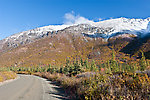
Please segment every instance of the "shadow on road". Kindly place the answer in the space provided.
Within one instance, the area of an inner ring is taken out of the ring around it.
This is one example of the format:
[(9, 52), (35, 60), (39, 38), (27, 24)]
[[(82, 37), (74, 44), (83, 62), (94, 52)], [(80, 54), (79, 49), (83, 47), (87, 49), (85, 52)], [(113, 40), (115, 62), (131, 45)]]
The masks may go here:
[(71, 100), (65, 92), (63, 88), (61, 88), (59, 83), (55, 82), (50, 81), (52, 82), (49, 83), (53, 85), (52, 89), (55, 91), (53, 92), (50, 91), (49, 94), (53, 94), (53, 97), (58, 98), (56, 99), (67, 100)]

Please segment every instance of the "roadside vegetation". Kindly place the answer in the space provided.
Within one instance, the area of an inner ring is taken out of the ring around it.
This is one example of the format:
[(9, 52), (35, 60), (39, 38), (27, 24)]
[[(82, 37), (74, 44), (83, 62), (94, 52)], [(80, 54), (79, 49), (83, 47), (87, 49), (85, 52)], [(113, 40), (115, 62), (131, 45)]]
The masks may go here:
[(0, 82), (7, 81), (5, 80), (15, 79), (17, 77), (16, 73), (15, 73), (11, 71), (0, 71)]
[(41, 77), (46, 78), (52, 81), (55, 81), (60, 84), (60, 86), (64, 88), (67, 94), (70, 94), (70, 99), (76, 99), (91, 100), (95, 100), (99, 99), (106, 100), (106, 99), (111, 100), (119, 99), (121, 100), (125, 99), (130, 100), (140, 100), (144, 99), (145, 100), (149, 100), (150, 98), (150, 61), (146, 60), (143, 52), (141, 52), (141, 59), (137, 62), (128, 62), (130, 63), (117, 61), (116, 59), (115, 50), (114, 52), (113, 50), (111, 59), (103, 63), (97, 63), (93, 60), (79, 58), (79, 57), (74, 60), (66, 59), (66, 61), (65, 65), (59, 66), (50, 65), (50, 64), (31, 67), (1, 67), (0, 70), (5, 72), (6, 71), (12, 71), (17, 73), (28, 74), (36, 75)]

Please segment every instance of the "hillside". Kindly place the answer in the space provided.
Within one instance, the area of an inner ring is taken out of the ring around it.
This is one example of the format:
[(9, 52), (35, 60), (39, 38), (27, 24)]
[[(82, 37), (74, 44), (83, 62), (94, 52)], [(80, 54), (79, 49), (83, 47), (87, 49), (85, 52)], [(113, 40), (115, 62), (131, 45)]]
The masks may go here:
[[(124, 61), (129, 60), (133, 60), (132, 57), (130, 59), (130, 53), (123, 52), (124, 49), (131, 48), (134, 43), (131, 43), (136, 40), (133, 38), (121, 38), (123, 37), (109, 39), (106, 43), (103, 38), (96, 38), (92, 39), (88, 37), (71, 35), (72, 34), (67, 34), (63, 36), (59, 34), (51, 36), (47, 37), (46, 37), (35, 42), (21, 46), (18, 47), (7, 52), (1, 54), (0, 57), (1, 57), (0, 62), (1, 66), (36, 66), (40, 65), (49, 64), (58, 65), (65, 64), (65, 60), (68, 58), (73, 60), (73, 59), (77, 58), (92, 59), (90, 60), (94, 59), (98, 62), (101, 63), (111, 59), (112, 49), (113, 48), (115, 49), (116, 53), (117, 59), (124, 62)], [(137, 52), (138, 51), (145, 47), (148, 47), (142, 50), (145, 50), (145, 52), (149, 52), (149, 39), (147, 42), (140, 46), (130, 50), (135, 53), (136, 53), (135, 49), (138, 48)], [(67, 36), (68, 38), (65, 37)]]
[(140, 55), (140, 50), (143, 50), (145, 53), (147, 58), (149, 58), (150, 47), (149, 28), (149, 24), (150, 18), (144, 19), (135, 19), (119, 18), (117, 19), (113, 19), (97, 22), (93, 22), (86, 24), (71, 25), (47, 26), (15, 34), (7, 38), (0, 41), (0, 52), (1, 50), (0, 57), (1, 57), (0, 62), (0, 66), (35, 66), (47, 64), (60, 65), (64, 64), (66, 59), (71, 59), (71, 60), (80, 58), (92, 60), (94, 59), (97, 63), (103, 63), (111, 58), (112, 50), (113, 49), (115, 50), (118, 61), (122, 62), (131, 61), (136, 61)]

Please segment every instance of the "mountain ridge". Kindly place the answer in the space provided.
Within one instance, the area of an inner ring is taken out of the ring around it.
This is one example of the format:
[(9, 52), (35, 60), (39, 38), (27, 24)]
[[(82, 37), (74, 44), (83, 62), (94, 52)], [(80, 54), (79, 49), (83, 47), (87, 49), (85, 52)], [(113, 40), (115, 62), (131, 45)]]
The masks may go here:
[[(110, 59), (111, 57), (112, 49), (114, 49), (117, 53), (118, 58), (116, 58), (120, 61), (124, 61), (126, 58), (134, 61), (132, 57), (130, 59), (130, 56), (134, 56), (138, 57), (139, 55), (139, 51), (143, 49), (146, 54), (146, 57), (149, 58), (149, 50), (150, 52), (149, 43), (150, 45), (149, 30), (150, 25), (149, 23), (149, 19), (134, 19), (118, 18), (120, 19), (107, 20), (105, 24), (106, 25), (103, 24), (103, 27), (100, 27), (100, 23), (105, 23), (103, 22), (91, 22), (91, 24), (85, 24), (68, 25), (50, 26), (46, 26), (44, 27), (18, 33), (0, 41), (0, 57), (3, 59), (0, 59), (0, 65), (3, 66), (28, 66), (42, 64), (63, 64), (63, 63), (67, 57), (71, 57), (73, 59), (82, 57), (83, 58), (94, 59), (98, 62), (104, 62)], [(122, 26), (127, 26), (129, 27), (125, 27), (124, 29), (132, 29), (130, 30), (122, 30)], [(134, 26), (134, 24), (137, 24), (135, 30), (132, 30)], [(120, 25), (120, 30), (114, 28), (119, 26)], [(108, 24), (109, 21), (114, 24)], [(117, 24), (115, 24), (119, 22), (121, 21), (121, 24)], [(109, 27), (113, 25), (115, 26), (113, 27)], [(99, 27), (97, 26), (95, 25), (99, 25)], [(135, 21), (134, 23), (132, 22)]]
[(65, 31), (65, 29), (73, 32), (87, 36), (92, 37), (110, 38), (111, 37), (116, 36), (116, 32), (117, 34), (120, 33), (122, 34), (127, 33), (137, 35), (140, 33), (145, 34), (149, 33), (150, 31), (150, 18), (144, 19), (131, 19), (123, 18), (123, 17), (121, 18), (111, 19), (98, 22), (93, 22), (69, 25), (51, 25), (38, 28), (22, 32), (12, 35), (0, 41), (0, 49), (2, 50), (4, 47), (9, 48), (14, 48), (19, 46), (20, 45), (33, 42), (38, 39), (42, 38), (49, 35), (56, 34), (59, 32), (57, 31)]

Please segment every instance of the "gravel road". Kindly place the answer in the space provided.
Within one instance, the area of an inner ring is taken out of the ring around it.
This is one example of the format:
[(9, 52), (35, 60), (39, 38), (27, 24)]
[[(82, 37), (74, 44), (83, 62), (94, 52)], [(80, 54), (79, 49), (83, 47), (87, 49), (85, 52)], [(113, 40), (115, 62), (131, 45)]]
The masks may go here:
[(19, 78), (18, 79), (4, 84), (0, 86), (0, 100), (66, 100), (64, 93), (64, 91), (60, 88), (59, 87), (54, 85), (52, 82), (48, 81), (47, 80), (36, 76), (28, 75), (19, 75)]

